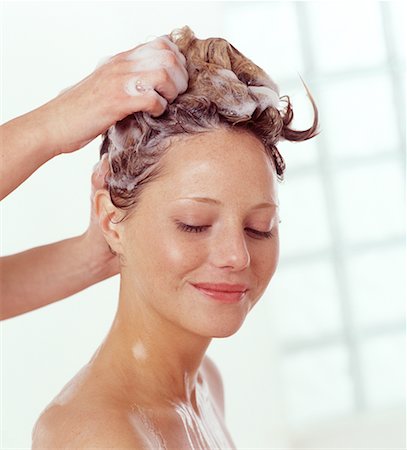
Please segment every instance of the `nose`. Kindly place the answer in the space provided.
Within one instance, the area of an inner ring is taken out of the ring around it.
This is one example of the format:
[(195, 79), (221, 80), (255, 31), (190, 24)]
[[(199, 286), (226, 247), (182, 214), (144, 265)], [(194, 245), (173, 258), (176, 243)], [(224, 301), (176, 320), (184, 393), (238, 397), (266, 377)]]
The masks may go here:
[(212, 263), (218, 267), (227, 267), (232, 268), (237, 271), (247, 268), (250, 264), (250, 254), (247, 247), (245, 231), (239, 226), (230, 225), (232, 226), (226, 227), (217, 234), (213, 242), (213, 245), (211, 249)]

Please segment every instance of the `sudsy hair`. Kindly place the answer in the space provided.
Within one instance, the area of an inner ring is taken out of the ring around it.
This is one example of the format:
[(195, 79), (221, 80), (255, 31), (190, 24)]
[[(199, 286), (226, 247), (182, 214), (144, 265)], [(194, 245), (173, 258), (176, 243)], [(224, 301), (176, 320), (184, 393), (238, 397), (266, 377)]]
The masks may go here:
[[(119, 121), (105, 132), (100, 150), (100, 157), (108, 153), (109, 169), (105, 180), (112, 202), (115, 206), (124, 210), (129, 210), (135, 207), (144, 185), (160, 175), (162, 167), (159, 163), (164, 154), (176, 137), (180, 138), (220, 128), (246, 130), (255, 135), (263, 144), (266, 152), (273, 164), (279, 182), (283, 181), (285, 163), (276, 146), (279, 140), (303, 141), (318, 135), (318, 111), (314, 100), (305, 84), (306, 89), (314, 110), (314, 119), (311, 127), (303, 131), (294, 130), (289, 127), (294, 115), (288, 95), (280, 97), (278, 87), (268, 74), (241, 53), (225, 39), (219, 38), (197, 39), (192, 31), (187, 25), (179, 29), (173, 30), (168, 36), (177, 46), (186, 59), (186, 67), (189, 77), (187, 90), (176, 98), (159, 117), (153, 117), (147, 112), (136, 112)], [(282, 102), (287, 105), (283, 108), (279, 107)]]

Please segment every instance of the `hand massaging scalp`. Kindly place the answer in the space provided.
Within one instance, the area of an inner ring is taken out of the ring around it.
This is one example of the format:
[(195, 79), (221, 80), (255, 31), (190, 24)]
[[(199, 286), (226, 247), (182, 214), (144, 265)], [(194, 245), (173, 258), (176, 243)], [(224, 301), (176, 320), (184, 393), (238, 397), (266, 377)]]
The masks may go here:
[[(161, 40), (164, 40), (174, 51), (181, 64), (185, 66), (186, 62), (184, 55), (180, 52), (178, 48), (168, 37), (164, 35), (155, 39), (141, 47), (137, 48), (128, 55), (126, 59), (130, 61), (137, 61), (134, 72), (149, 71), (163, 68), (168, 71), (176, 85), (178, 92), (184, 92), (188, 86), (187, 80), (178, 74), (168, 60), (169, 53), (173, 53), (169, 50), (163, 49), (156, 44)], [(138, 95), (154, 88), (149, 84), (147, 80), (142, 80), (137, 77), (133, 77), (124, 86), (125, 92), (132, 96)]]
[[(217, 68), (217, 74), (211, 73), (211, 83), (217, 87), (223, 94), (223, 107), (219, 107), (220, 111), (230, 116), (251, 118), (256, 109), (260, 115), (268, 107), (280, 109), (279, 86), (268, 76), (262, 79), (257, 77), (256, 83), (262, 83), (262, 85), (250, 86), (242, 82), (233, 71), (223, 68)], [(169, 51), (162, 48), (159, 42), (163, 39), (174, 52), (182, 65), (186, 67), (186, 59), (175, 43), (171, 41), (167, 35), (163, 35), (135, 49), (126, 56), (127, 60), (136, 62), (134, 68), (134, 76), (127, 80), (123, 87), (124, 91), (131, 96), (140, 96), (155, 88), (141, 73), (164, 68), (169, 72), (179, 92), (184, 93), (188, 87), (188, 81), (177, 72), (173, 68), (168, 62), (167, 56)], [(133, 143), (141, 140), (141, 131), (137, 129), (127, 129), (124, 133), (118, 126), (114, 125), (108, 129), (109, 138), (113, 145), (110, 149), (108, 155), (110, 161), (128, 146), (129, 138)], [(110, 186), (129, 191), (133, 190), (137, 183), (149, 173), (148, 169), (139, 177), (131, 177), (123, 175), (119, 178), (109, 177), (108, 182)], [(247, 92), (244, 100), (241, 96), (236, 96), (230, 88), (228, 79), (238, 83), (241, 88)], [(157, 96), (166, 108), (168, 102), (162, 96)], [(105, 58), (98, 65), (105, 63), (110, 58)], [(95, 167), (102, 164), (101, 160)]]
[[(235, 97), (229, 94), (224, 103), (228, 104), (228, 112), (237, 116), (251, 116), (257, 107), (260, 114), (265, 109), (271, 106), (278, 109), (280, 100), (278, 86), (271, 80), (264, 80), (264, 86), (248, 86), (247, 89), (252, 95), (249, 100), (237, 102)], [(177, 46), (164, 35), (158, 38), (142, 47), (135, 49), (126, 59), (131, 60), (138, 61), (135, 72), (145, 71), (163, 68), (170, 70), (173, 68), (168, 64), (165, 51), (155, 47), (156, 41), (164, 38), (167, 42), (180, 58), (183, 64), (186, 64), (185, 56), (180, 52)], [(142, 80), (136, 77), (130, 79), (124, 86), (125, 92), (132, 96), (141, 95), (146, 91), (154, 89), (146, 80)], [(216, 70), (218, 71), (219, 77), (212, 76), (213, 83), (221, 86), (225, 84), (225, 78), (233, 79), (235, 81), (240, 81), (234, 72), (228, 69), (221, 68)], [(187, 89), (184, 79), (175, 72), (170, 72), (179, 90), (181, 93)]]

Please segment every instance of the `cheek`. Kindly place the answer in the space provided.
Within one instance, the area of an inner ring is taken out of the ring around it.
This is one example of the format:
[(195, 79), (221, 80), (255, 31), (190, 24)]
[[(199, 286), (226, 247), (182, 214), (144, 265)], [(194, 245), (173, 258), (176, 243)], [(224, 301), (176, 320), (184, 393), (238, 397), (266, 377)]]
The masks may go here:
[(174, 275), (176, 272), (177, 277), (181, 277), (185, 274), (189, 273), (203, 262), (205, 258), (205, 248), (202, 246), (184, 239), (171, 238), (161, 242), (159, 258), (166, 269), (169, 276)]
[[(162, 223), (158, 221), (150, 221), (146, 224), (142, 223), (130, 233), (126, 233), (126, 258), (133, 274), (141, 274), (149, 279), (154, 279), (156, 284), (161, 284), (161, 280), (165, 284), (173, 284), (173, 279), (181, 279), (189, 273), (196, 267), (200, 265), (205, 257), (205, 246), (192, 242), (184, 236), (177, 230), (175, 230), (166, 224)], [(153, 222), (156, 226), (151, 226)]]
[(256, 252), (256, 256), (251, 259), (251, 268), (254, 281), (255, 279), (256, 287), (252, 293), (252, 301), (250, 309), (254, 307), (261, 298), (269, 285), (277, 268), (279, 257), (279, 240), (274, 237), (274, 240), (271, 246), (261, 252)]
[(256, 252), (252, 260), (252, 270), (256, 273), (258, 278), (262, 283), (269, 282), (276, 270), (278, 264), (279, 256), (279, 240), (278, 235), (272, 238), (272, 245), (266, 247), (260, 251)]

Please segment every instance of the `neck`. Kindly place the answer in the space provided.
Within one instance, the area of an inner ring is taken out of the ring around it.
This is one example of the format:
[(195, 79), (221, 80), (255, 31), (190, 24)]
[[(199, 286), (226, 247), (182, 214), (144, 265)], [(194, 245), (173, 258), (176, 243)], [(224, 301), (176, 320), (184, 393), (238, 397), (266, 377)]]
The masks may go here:
[(201, 380), (200, 367), (212, 338), (198, 335), (182, 327), (178, 324), (161, 315), (151, 306), (152, 302), (144, 302), (121, 284), (119, 306), (112, 326), (106, 338), (93, 358), (92, 363), (103, 369), (103, 373), (108, 373), (109, 379), (121, 389), (125, 389), (126, 398), (132, 398), (146, 405), (162, 405), (186, 403), (192, 405), (196, 409), (195, 387)]

